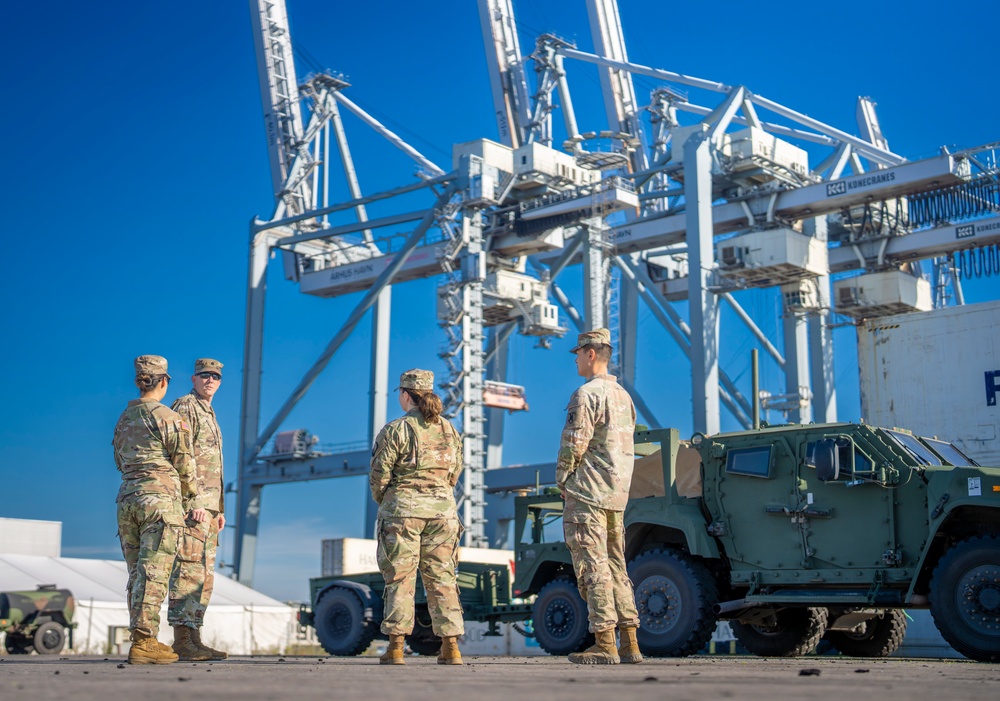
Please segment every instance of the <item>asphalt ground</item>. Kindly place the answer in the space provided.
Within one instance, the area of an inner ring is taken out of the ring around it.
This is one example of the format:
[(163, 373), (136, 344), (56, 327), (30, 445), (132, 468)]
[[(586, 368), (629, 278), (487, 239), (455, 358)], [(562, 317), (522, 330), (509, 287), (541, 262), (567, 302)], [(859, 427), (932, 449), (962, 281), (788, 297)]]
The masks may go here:
[(219, 700), (312, 699), (399, 701), (526, 701), (530, 700), (675, 701), (719, 699), (775, 701), (808, 700), (887, 701), (891, 699), (948, 701), (989, 700), (1000, 697), (1000, 665), (958, 660), (916, 659), (870, 659), (835, 657), (767, 658), (735, 656), (701, 656), (647, 660), (640, 665), (580, 666), (556, 657), (468, 657), (464, 666), (439, 666), (434, 658), (408, 657), (404, 666), (380, 666), (374, 657), (237, 657), (227, 661), (128, 666), (121, 657), (80, 656), (56, 658), (34, 656), (0, 656), (0, 699), (95, 701), (130, 699), (146, 701), (193, 699)]

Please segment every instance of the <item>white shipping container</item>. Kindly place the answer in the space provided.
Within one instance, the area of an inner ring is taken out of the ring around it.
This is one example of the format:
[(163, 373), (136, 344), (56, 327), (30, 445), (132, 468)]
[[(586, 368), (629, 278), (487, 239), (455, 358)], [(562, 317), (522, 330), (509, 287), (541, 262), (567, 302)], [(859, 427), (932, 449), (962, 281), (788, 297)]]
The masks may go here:
[(983, 466), (1000, 466), (1000, 300), (918, 313), (896, 315), (867, 321), (857, 326), (861, 405), (863, 419), (874, 425), (905, 428), (919, 435), (935, 436), (952, 442)]
[[(378, 571), (377, 558), (377, 541), (372, 539), (348, 538), (322, 539), (321, 576), (325, 577), (366, 573)], [(459, 547), (458, 558), (460, 562), (467, 562), (506, 565), (510, 565), (514, 560), (513, 550)]]
[(53, 557), (61, 557), (61, 521), (50, 521), (8, 518), (0, 518), (0, 554), (35, 555)]

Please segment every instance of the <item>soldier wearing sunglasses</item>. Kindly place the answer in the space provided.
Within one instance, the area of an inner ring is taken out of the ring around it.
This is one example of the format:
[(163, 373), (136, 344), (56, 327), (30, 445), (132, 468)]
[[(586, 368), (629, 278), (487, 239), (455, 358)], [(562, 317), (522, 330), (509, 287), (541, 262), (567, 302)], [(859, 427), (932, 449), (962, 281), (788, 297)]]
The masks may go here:
[(221, 385), (223, 364), (215, 359), (204, 358), (196, 360), (192, 391), (176, 400), (171, 407), (190, 424), (196, 468), (197, 501), (187, 521), (171, 574), (168, 619), (174, 630), (174, 650), (181, 660), (195, 661), (226, 659), (227, 653), (209, 647), (202, 642), (200, 631), (213, 589), (215, 563), (219, 534), (225, 523), (224, 510), (222, 436), (212, 404), (213, 397)]

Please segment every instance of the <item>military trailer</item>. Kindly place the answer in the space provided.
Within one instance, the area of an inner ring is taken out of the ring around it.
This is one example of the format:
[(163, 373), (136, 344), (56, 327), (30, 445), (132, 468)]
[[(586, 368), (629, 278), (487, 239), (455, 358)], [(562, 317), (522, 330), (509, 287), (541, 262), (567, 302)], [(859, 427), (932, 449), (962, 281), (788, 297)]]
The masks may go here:
[(20, 591), (0, 592), (0, 632), (5, 633), (5, 649), (10, 654), (30, 654), (33, 650), (42, 655), (57, 654), (63, 650), (68, 635), (71, 648), (75, 602), (71, 592), (65, 589), (56, 589), (54, 585), (41, 585), (34, 591)]
[[(379, 572), (310, 579), (311, 609), (303, 604), (298, 614), (299, 626), (313, 626), (322, 647), (331, 655), (348, 656), (362, 654), (376, 638), (386, 639), (378, 630), (383, 618), (384, 580)], [(508, 565), (459, 562), (457, 577), (465, 619), (491, 623), (489, 634), (497, 635), (499, 622), (527, 620), (530, 616), (531, 605), (512, 599), (510, 569)], [(415, 623), (413, 632), (406, 640), (412, 651), (422, 655), (437, 655), (442, 640), (433, 634), (426, 598), (419, 575), (415, 600)]]
[[(1000, 468), (981, 467), (948, 442), (861, 424), (840, 423), (778, 426), (680, 440), (675, 428), (636, 433), (636, 467), (625, 517), (626, 557), (640, 615), (639, 646), (647, 656), (688, 656), (705, 648), (720, 620), (726, 620), (747, 651), (762, 656), (797, 656), (813, 651), (822, 638), (844, 655), (884, 658), (900, 647), (906, 628), (906, 609), (928, 608), (942, 635), (957, 651), (974, 660), (1000, 662)], [(515, 498), (515, 577), (506, 566), (459, 563), (459, 582), (466, 619), (489, 622), (494, 633), (501, 622), (530, 620), (539, 646), (550, 654), (564, 655), (590, 646), (586, 605), (578, 593), (568, 548), (559, 540), (546, 541), (546, 527), (560, 518), (564, 504), (556, 492)], [(382, 579), (378, 573), (311, 579), (312, 612), (303, 606), (301, 623), (315, 626), (321, 643), (330, 654), (358, 654), (380, 635)], [(436, 654), (440, 641), (432, 635), (422, 590), (418, 586), (417, 621), (410, 647), (421, 654)]]

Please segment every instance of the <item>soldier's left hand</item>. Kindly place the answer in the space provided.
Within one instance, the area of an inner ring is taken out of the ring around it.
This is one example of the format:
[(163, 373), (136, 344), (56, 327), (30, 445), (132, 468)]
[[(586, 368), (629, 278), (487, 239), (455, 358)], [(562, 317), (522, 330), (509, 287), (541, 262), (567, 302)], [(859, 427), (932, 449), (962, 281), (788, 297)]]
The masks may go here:
[(192, 520), (198, 523), (202, 523), (206, 521), (209, 517), (207, 510), (203, 508), (194, 509), (190, 512), (189, 517)]
[(219, 531), (223, 530), (225, 526), (226, 520), (223, 514), (220, 513), (217, 518), (218, 526), (217, 526)]

